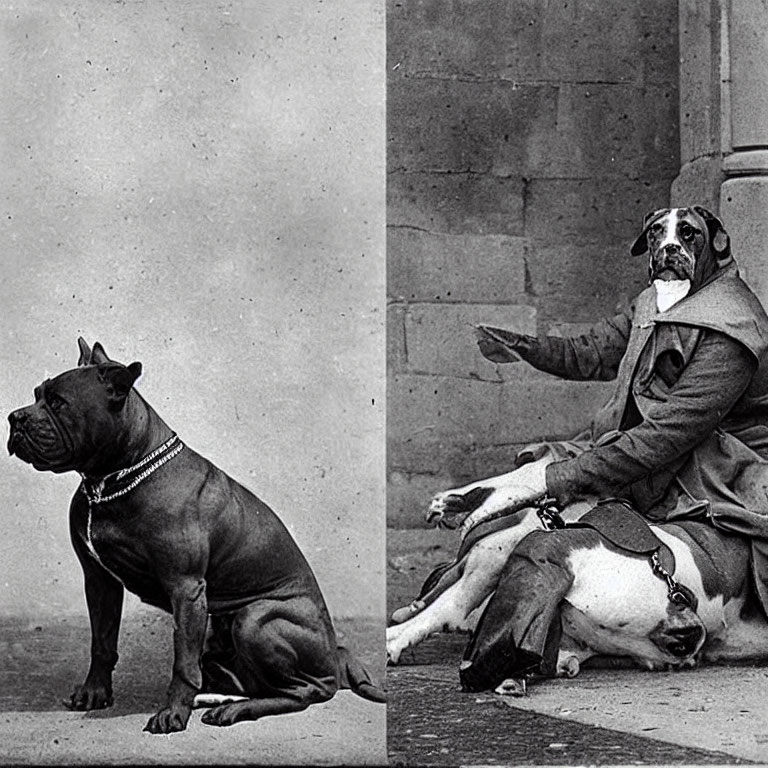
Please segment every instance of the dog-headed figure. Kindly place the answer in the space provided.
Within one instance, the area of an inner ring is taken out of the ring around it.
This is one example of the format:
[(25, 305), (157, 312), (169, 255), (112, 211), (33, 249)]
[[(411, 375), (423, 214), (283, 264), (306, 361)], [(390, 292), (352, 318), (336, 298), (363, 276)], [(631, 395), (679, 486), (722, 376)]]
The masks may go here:
[[(387, 636), (390, 660), (442, 627), (472, 627), (482, 606), (494, 592), (510, 555), (526, 535), (540, 526), (533, 505), (547, 497), (572, 522), (602, 499), (623, 498), (648, 520), (656, 524), (687, 520), (744, 538), (759, 605), (768, 606), (768, 503), (765, 494), (768, 447), (768, 318), (758, 299), (741, 279), (731, 253), (730, 240), (721, 221), (703, 207), (660, 209), (647, 215), (630, 253), (647, 258), (649, 285), (624, 313), (603, 321), (578, 338), (531, 337), (488, 326), (477, 327), (481, 353), (495, 363), (523, 360), (541, 370), (570, 380), (615, 380), (614, 393), (593, 418), (590, 429), (571, 440), (530, 446), (516, 457), (513, 471), (436, 495), (427, 516), (432, 523), (461, 528), (462, 542), (457, 560), (432, 575), (419, 599), (396, 612)], [(486, 639), (510, 618), (513, 603), (537, 600), (511, 563), (505, 574), (504, 600), (490, 601), (477, 628), (462, 675), (468, 688), (489, 683), (473, 681), (470, 669), (493, 664), (483, 649), (499, 646)], [(529, 647), (521, 648), (542, 659), (549, 626), (545, 624)], [(714, 587), (715, 593), (733, 595), (735, 587), (731, 582)], [(521, 625), (510, 636), (532, 638)], [(555, 548), (552, 541), (536, 546)]]

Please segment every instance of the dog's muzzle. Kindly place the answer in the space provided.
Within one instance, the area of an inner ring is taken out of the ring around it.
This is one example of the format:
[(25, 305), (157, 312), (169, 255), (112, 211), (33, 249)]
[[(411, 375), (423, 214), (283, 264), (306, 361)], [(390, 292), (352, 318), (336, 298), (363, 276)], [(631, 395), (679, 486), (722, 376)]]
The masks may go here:
[(676, 280), (688, 280), (693, 281), (695, 272), (695, 258), (678, 244), (667, 244), (651, 255), (650, 260), (650, 276), (652, 281), (658, 279), (667, 281)]
[(675, 626), (659, 627), (651, 634), (650, 639), (665, 653), (677, 659), (684, 659), (689, 658), (696, 654), (703, 644), (706, 638), (706, 629), (695, 614), (686, 622), (681, 621)]
[(70, 439), (67, 433), (53, 416), (47, 408), (43, 409), (42, 415), (32, 416), (28, 409), (23, 408), (13, 412), (8, 416), (10, 431), (7, 448), (10, 455), (15, 455), (21, 460), (32, 465), (36, 470), (65, 471), (71, 466), (73, 453)]

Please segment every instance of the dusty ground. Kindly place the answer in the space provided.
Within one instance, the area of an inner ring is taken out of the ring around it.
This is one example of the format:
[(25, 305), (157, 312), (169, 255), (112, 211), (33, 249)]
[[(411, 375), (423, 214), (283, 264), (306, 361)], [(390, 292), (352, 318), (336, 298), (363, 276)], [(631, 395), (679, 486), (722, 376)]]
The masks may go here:
[[(124, 619), (119, 649), (121, 657), (114, 678), (115, 704), (111, 709), (90, 713), (69, 712), (61, 703), (87, 670), (89, 633), (85, 615), (20, 626), (18, 622), (0, 621), (0, 764), (280, 764), (297, 765), (366, 764), (381, 765), (385, 760), (385, 706), (366, 701), (345, 690), (329, 702), (311, 707), (307, 711), (218, 729), (200, 723), (201, 710), (194, 711), (186, 732), (168, 735), (152, 735), (141, 730), (163, 700), (171, 669), (171, 620), (154, 609), (141, 607)], [(342, 642), (356, 652), (380, 680), (383, 673), (381, 624), (372, 620), (358, 619), (336, 622)]]
[[(460, 692), (457, 668), (467, 637), (441, 634), (405, 654), (401, 664), (388, 672), (388, 741), (391, 761), (408, 765), (601, 764), (709, 764), (768, 763), (768, 714), (765, 703), (768, 686), (768, 667), (712, 667), (678, 673), (651, 673), (638, 670), (585, 669), (575, 680), (549, 680), (531, 688), (526, 699), (511, 699), (488, 694), (469, 694)], [(436, 531), (388, 531), (388, 604), (390, 611), (412, 599), (432, 566), (451, 557), (456, 534)]]

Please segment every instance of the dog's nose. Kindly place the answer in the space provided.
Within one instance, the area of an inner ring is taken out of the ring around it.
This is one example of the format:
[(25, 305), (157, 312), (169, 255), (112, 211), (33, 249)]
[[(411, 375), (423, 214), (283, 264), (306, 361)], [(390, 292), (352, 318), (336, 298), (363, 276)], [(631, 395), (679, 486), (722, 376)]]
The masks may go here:
[(683, 658), (694, 654), (704, 639), (705, 629), (701, 626), (692, 625), (670, 629), (665, 633), (662, 642), (667, 651), (676, 657)]
[(29, 418), (29, 415), (26, 408), (19, 408), (19, 409), (8, 414), (8, 419), (13, 429), (21, 429)]
[(671, 242), (667, 242), (661, 246), (661, 252), (668, 256), (674, 255), (682, 253), (682, 248), (679, 243)]

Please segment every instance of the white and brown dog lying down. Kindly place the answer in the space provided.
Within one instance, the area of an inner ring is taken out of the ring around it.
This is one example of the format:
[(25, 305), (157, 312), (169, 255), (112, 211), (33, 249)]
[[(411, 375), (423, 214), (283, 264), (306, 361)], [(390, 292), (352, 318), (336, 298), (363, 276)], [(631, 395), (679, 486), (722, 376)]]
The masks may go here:
[[(525, 691), (524, 675), (516, 674), (521, 659), (507, 657), (508, 629), (514, 618), (540, 643), (559, 614), (561, 637), (546, 637), (544, 675), (575, 677), (585, 661), (594, 657), (621, 657), (650, 670), (694, 667), (698, 662), (721, 663), (768, 660), (768, 625), (753, 593), (749, 546), (743, 537), (724, 534), (707, 523), (686, 520), (649, 527), (671, 553), (674, 566), (665, 569), (690, 599), (670, 600), (670, 582), (653, 571), (648, 554), (622, 550), (590, 528), (545, 530), (536, 506), (528, 508), (473, 525), (472, 515), (483, 516), (481, 507), (467, 517), (461, 531), (465, 532), (456, 561), (430, 575), (418, 600), (394, 612), (387, 634), (387, 662), (397, 665), (404, 651), (443, 631), (474, 631), (484, 611), (487, 628), (480, 645), (477, 636), (469, 643), (461, 669), (462, 685), (469, 689), (495, 689), (497, 693), (519, 695)], [(502, 490), (497, 477), (435, 497), (430, 520), (453, 526), (443, 508), (446, 496), (462, 496), (483, 489)], [(572, 524), (594, 507), (593, 500), (574, 504), (562, 512), (562, 519)], [(485, 536), (472, 537), (484, 527), (492, 529)], [(751, 477), (744, 476), (743, 484), (754, 487)], [(513, 638), (519, 647), (526, 638)], [(547, 464), (552, 457), (537, 460)], [(509, 483), (512, 473), (502, 477)]]
[[(661, 349), (655, 331), (676, 316), (685, 327), (677, 348), (690, 361), (689, 326), (726, 330), (758, 359), (749, 387), (728, 413), (668, 476), (662, 515), (649, 513), (653, 526), (623, 501), (581, 493), (562, 506), (562, 521), (543, 498), (549, 491), (549, 465), (588, 452), (607, 431), (594, 428), (610, 409), (626, 420), (629, 409), (615, 395), (593, 420), (592, 441), (540, 444), (520, 454), (512, 472), (437, 495), (432, 502), (427, 520), (448, 527), (461, 527), (461, 540), (456, 559), (430, 574), (418, 599), (394, 612), (387, 634), (388, 663), (397, 664), (404, 651), (440, 631), (468, 630), (473, 633), (459, 670), (463, 688), (521, 695), (530, 676), (574, 676), (591, 657), (621, 657), (649, 669), (686, 668), (701, 662), (732, 662), (768, 659), (768, 624), (766, 616), (768, 513), (768, 462), (760, 445), (768, 432), (764, 407), (768, 399), (768, 374), (762, 364), (768, 344), (768, 319), (756, 298), (738, 277), (722, 222), (703, 208), (661, 210), (648, 215), (632, 254), (648, 253), (652, 286), (637, 298), (627, 349), (615, 374), (617, 389), (648, 362), (642, 355)], [(660, 383), (648, 397), (656, 402), (675, 397), (674, 380)], [(652, 414), (640, 388), (631, 389), (637, 403), (635, 424)], [(620, 421), (611, 428), (614, 441), (634, 426)], [(746, 333), (727, 324), (745, 318)], [(694, 303), (682, 299), (699, 291)]]

